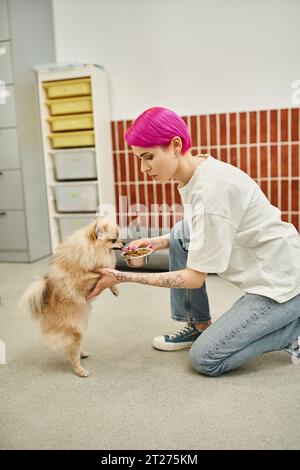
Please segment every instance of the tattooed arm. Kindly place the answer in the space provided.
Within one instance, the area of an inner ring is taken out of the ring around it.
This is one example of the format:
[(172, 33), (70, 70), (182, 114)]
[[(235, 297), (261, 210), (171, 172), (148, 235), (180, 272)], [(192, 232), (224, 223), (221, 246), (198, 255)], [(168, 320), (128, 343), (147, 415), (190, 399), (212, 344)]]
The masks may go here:
[(189, 268), (184, 268), (186, 269), (176, 271), (160, 273), (141, 273), (121, 272), (114, 270), (113, 274), (120, 283), (125, 282), (131, 282), (149, 285), (158, 287), (177, 288), (197, 288), (202, 287), (203, 283), (205, 279), (205, 274), (200, 272), (195, 271)]
[(153, 243), (153, 245), (156, 245), (158, 250), (161, 250), (169, 248), (170, 234), (170, 233), (166, 234), (161, 236), (162, 237), (154, 238), (150, 239), (151, 243)]
[(165, 249), (169, 248), (169, 245), (170, 233), (163, 235), (159, 237), (151, 238), (147, 238), (134, 240), (130, 242), (130, 246), (134, 246), (137, 248), (141, 247), (145, 247), (151, 244), (152, 246), (153, 251), (156, 251)]
[(185, 288), (193, 289), (202, 287), (206, 277), (206, 273), (199, 272), (188, 268), (182, 270), (160, 273), (141, 273), (121, 272), (114, 269), (103, 268), (96, 271), (102, 275), (102, 276), (89, 296), (88, 300), (96, 295), (98, 295), (105, 289), (120, 283), (129, 282), (144, 284), (157, 287), (178, 288)]

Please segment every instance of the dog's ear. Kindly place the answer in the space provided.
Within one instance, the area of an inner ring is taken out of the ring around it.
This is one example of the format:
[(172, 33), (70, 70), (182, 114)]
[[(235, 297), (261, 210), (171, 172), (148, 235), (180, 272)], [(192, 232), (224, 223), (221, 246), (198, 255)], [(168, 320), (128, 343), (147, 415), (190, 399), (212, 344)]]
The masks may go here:
[(95, 241), (97, 240), (97, 235), (95, 231), (91, 232), (90, 231), (89, 236), (90, 240)]
[(98, 239), (102, 238), (105, 232), (108, 232), (108, 226), (106, 223), (105, 225), (101, 227), (101, 226), (96, 228), (95, 235), (96, 233), (96, 238)]
[(98, 223), (97, 221), (92, 224), (91, 223), (91, 227), (89, 231), (88, 236), (90, 240), (95, 241), (97, 240), (97, 231), (96, 233)]

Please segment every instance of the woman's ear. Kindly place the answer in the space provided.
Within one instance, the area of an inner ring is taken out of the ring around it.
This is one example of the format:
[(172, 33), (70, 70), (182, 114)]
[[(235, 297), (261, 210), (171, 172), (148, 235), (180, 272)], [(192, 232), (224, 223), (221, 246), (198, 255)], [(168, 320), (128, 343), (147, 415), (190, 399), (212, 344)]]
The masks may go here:
[(182, 147), (182, 141), (180, 137), (178, 136), (174, 136), (171, 142), (172, 148), (176, 156), (178, 156), (178, 154), (180, 154)]

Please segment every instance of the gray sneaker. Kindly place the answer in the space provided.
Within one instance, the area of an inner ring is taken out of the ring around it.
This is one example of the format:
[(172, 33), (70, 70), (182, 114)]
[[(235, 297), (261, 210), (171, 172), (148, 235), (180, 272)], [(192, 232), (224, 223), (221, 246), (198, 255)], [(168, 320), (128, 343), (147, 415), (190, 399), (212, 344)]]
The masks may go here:
[(195, 340), (199, 337), (202, 332), (195, 328), (193, 324), (189, 321), (182, 329), (175, 333), (170, 335), (158, 336), (153, 339), (153, 347), (160, 350), (167, 351), (171, 351), (185, 349), (190, 348)]

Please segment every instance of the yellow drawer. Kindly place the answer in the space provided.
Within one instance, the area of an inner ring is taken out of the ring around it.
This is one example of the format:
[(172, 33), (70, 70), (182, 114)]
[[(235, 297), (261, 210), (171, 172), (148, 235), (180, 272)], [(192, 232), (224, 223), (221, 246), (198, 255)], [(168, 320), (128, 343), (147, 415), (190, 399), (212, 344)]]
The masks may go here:
[(94, 131), (82, 131), (80, 132), (69, 132), (53, 133), (48, 136), (51, 140), (52, 148), (58, 148), (79, 147), (85, 147), (94, 146), (95, 141), (94, 136)]
[(70, 130), (93, 129), (93, 113), (87, 114), (79, 114), (63, 116), (56, 117), (52, 117), (48, 118), (52, 133), (53, 132), (57, 132)]
[(91, 83), (90, 78), (86, 78), (67, 80), (63, 80), (47, 82), (43, 82), (43, 88), (45, 89), (48, 99), (55, 98), (59, 98), (71, 96), (91, 95)]
[(53, 115), (71, 114), (76, 113), (85, 113), (92, 112), (92, 98), (87, 96), (86, 97), (82, 97), (74, 98), (61, 99), (51, 100), (47, 100), (46, 103), (48, 105), (50, 114)]

